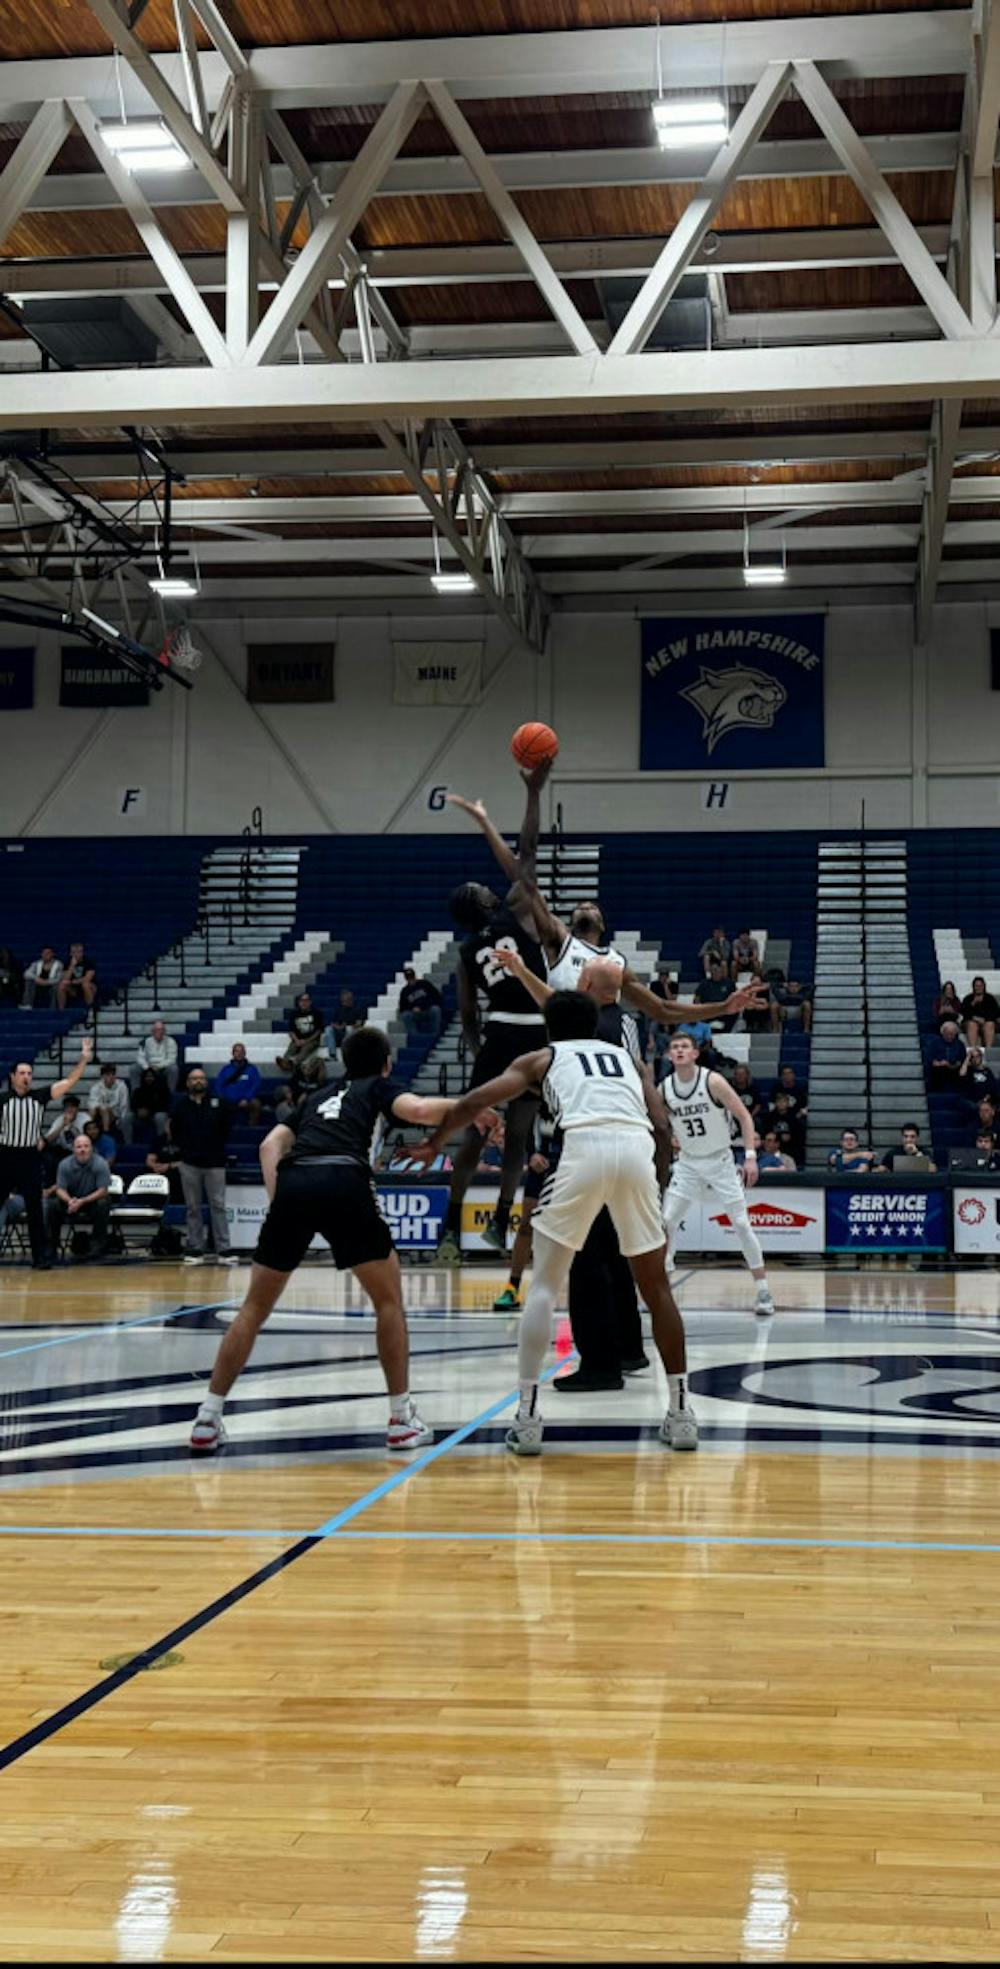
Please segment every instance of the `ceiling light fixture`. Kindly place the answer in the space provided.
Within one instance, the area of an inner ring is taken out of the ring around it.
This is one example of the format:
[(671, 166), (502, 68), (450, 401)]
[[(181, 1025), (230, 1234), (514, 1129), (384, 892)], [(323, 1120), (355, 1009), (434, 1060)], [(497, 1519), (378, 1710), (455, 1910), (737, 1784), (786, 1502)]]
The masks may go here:
[(162, 171), (190, 168), (190, 158), (160, 119), (137, 119), (130, 122), (123, 117), (120, 121), (99, 124), (100, 140), (130, 172), (157, 170)]
[(718, 146), (726, 142), (729, 134), (728, 119), (725, 104), (717, 98), (665, 101), (661, 99), (653, 104), (652, 111), (658, 142), (662, 148), (672, 150), (685, 148)]
[(476, 584), (471, 574), (464, 570), (442, 571), (440, 556), (440, 544), (437, 528), (432, 525), (432, 537), (435, 568), (431, 576), (431, 584), (437, 593), (444, 594), (475, 592)]
[(193, 598), (199, 593), (196, 583), (186, 576), (160, 575), (162, 576), (149, 578), (149, 586), (152, 592), (164, 599)]
[(750, 560), (750, 537), (748, 524), (745, 519), (744, 527), (743, 576), (745, 585), (749, 587), (776, 587), (784, 584), (787, 578), (787, 558), (785, 541), (782, 537), (780, 558)]

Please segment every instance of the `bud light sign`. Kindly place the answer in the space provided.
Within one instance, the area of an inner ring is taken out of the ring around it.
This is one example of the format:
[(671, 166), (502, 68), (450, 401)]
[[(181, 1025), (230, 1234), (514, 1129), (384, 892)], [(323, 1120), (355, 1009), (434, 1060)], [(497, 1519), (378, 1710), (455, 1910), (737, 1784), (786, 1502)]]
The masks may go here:
[(439, 1243), (448, 1201), (448, 1188), (444, 1185), (397, 1185), (379, 1184), (376, 1189), (379, 1208), (388, 1225), (394, 1244), (401, 1249), (434, 1250)]

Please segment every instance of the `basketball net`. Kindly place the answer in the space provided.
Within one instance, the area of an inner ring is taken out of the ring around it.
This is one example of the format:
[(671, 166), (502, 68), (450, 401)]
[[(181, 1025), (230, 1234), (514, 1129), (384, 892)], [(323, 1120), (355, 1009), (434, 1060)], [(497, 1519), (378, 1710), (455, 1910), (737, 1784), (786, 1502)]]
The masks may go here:
[(162, 665), (190, 673), (196, 671), (202, 664), (202, 656), (195, 644), (187, 624), (180, 624), (169, 631), (158, 653), (158, 659)]

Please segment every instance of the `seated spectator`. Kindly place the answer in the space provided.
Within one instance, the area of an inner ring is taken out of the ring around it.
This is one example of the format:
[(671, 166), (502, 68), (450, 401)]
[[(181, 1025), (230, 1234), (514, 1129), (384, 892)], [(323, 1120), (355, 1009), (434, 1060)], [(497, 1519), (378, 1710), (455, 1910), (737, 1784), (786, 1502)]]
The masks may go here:
[(418, 977), (414, 967), (408, 964), (404, 969), (404, 985), (400, 993), (398, 1007), (405, 1029), (410, 1036), (429, 1036), (434, 1040), (440, 1034), (443, 1016), (442, 994), (428, 979)]
[(491, 1139), (483, 1136), (478, 1164), (474, 1173), (478, 1176), (498, 1177), (502, 1168), (505, 1139), (505, 1131), (502, 1124)]
[(72, 943), (56, 991), (56, 999), (59, 1010), (66, 1010), (72, 1005), (84, 1002), (88, 1008), (92, 1006), (97, 995), (96, 971), (93, 962), (85, 953), (83, 943)]
[(936, 1173), (936, 1165), (921, 1145), (919, 1127), (914, 1123), (902, 1124), (900, 1132), (900, 1146), (885, 1153), (875, 1168), (879, 1170), (905, 1175), (911, 1173)]
[(341, 988), (338, 1006), (333, 1015), (331, 1026), (336, 1038), (338, 1051), (341, 1047), (349, 1032), (364, 1023), (364, 1011), (356, 1002), (352, 988)]
[(47, 1195), (45, 1215), (50, 1260), (54, 1257), (63, 1223), (69, 1222), (93, 1226), (93, 1236), (88, 1255), (91, 1260), (104, 1256), (108, 1246), (110, 1169), (104, 1159), (96, 1155), (87, 1134), (79, 1134), (74, 1142), (72, 1154), (63, 1159), (58, 1167), (54, 1189)]
[(0, 1206), (0, 1243), (6, 1232), (20, 1220), (26, 1217), (26, 1206), (23, 1196), (16, 1192), (11, 1192)]
[(162, 1134), (158, 1136), (153, 1148), (147, 1154), (145, 1164), (147, 1171), (166, 1176), (169, 1182), (169, 1194), (171, 1202), (182, 1203), (183, 1197), (179, 1170), (180, 1152), (171, 1135), (168, 1121)]
[(24, 982), (22, 969), (15, 956), (8, 946), (0, 946), (0, 1004), (17, 1005), (20, 1000)]
[(45, 1179), (50, 1185), (54, 1180), (58, 1164), (68, 1155), (72, 1153), (75, 1142), (91, 1118), (90, 1112), (82, 1107), (77, 1095), (66, 1095), (62, 1103), (62, 1112), (53, 1124), (43, 1133), (42, 1146)]
[(231, 1058), (220, 1070), (215, 1079), (213, 1093), (228, 1105), (238, 1108), (241, 1114), (249, 1121), (251, 1106), (255, 1107), (258, 1117), (261, 1110), (259, 1095), (262, 1077), (258, 1068), (248, 1060), (246, 1046), (241, 1042), (235, 1042), (232, 1047)]
[(748, 928), (742, 928), (732, 941), (731, 952), (731, 974), (734, 981), (742, 971), (760, 973), (759, 947), (751, 936)]
[[(722, 1004), (728, 1000), (731, 988), (721, 962), (712, 962), (708, 975), (699, 984), (695, 994), (695, 1003), (702, 1005)], [(735, 1023), (735, 1016), (715, 1016), (711, 1021), (714, 1030), (730, 1031)]]
[(295, 1006), (288, 1016), (288, 1041), (284, 1054), (277, 1057), (276, 1063), (280, 1071), (291, 1075), (295, 1083), (306, 1081), (316, 1084), (321, 1063), (317, 1055), (323, 1038), (323, 1021), (307, 990), (298, 995)]
[(953, 1020), (957, 1023), (961, 1019), (962, 1005), (953, 980), (947, 980), (943, 984), (939, 993), (932, 1002), (932, 1024), (939, 1029), (944, 1020)]
[(997, 1135), (997, 1107), (993, 1100), (987, 1096), (979, 1102), (976, 1113), (975, 1132), (977, 1136), (982, 1133), (989, 1133), (995, 1142)]
[(778, 1085), (774, 1092), (780, 1091), (787, 1094), (791, 1110), (800, 1122), (804, 1121), (808, 1114), (808, 1088), (806, 1084), (798, 1082), (795, 1068), (786, 1064), (780, 1068)]
[(99, 1069), (99, 1078), (91, 1090), (92, 1112), (101, 1119), (104, 1129), (113, 1133), (126, 1143), (130, 1143), (133, 1135), (133, 1116), (130, 1104), (129, 1091), (125, 1083), (117, 1077), (117, 1066), (109, 1062), (103, 1062)]
[(51, 946), (45, 946), (38, 957), (25, 969), (21, 1009), (52, 1008), (54, 991), (62, 975), (62, 965)]
[(775, 1002), (774, 995), (776, 983), (784, 981), (782, 972), (773, 970), (769, 971), (766, 978), (762, 976), (758, 967), (754, 967), (753, 975), (762, 988), (761, 1002), (754, 1006), (748, 1006), (743, 1013), (744, 1029), (749, 1032), (765, 1032), (771, 1030)]
[(731, 953), (731, 945), (727, 937), (723, 926), (717, 925), (699, 949), (698, 955), (702, 962), (704, 975), (707, 979), (711, 974), (712, 966), (718, 962), (727, 970)]
[(812, 988), (792, 977), (786, 982), (774, 984), (771, 1009), (771, 1030), (778, 1031), (788, 1023), (800, 1023), (804, 1032), (811, 1032), (813, 1010), (812, 997)]
[(169, 1107), (169, 1096), (176, 1090), (179, 1072), (178, 1043), (167, 1031), (165, 1023), (160, 1017), (152, 1022), (150, 1032), (137, 1049), (135, 1060), (128, 1074), (133, 1091), (149, 1069), (158, 1075), (165, 1097), (159, 1105), (165, 1112)]
[(932, 1088), (940, 1091), (957, 1090), (959, 1083), (959, 1071), (966, 1052), (965, 1043), (959, 1035), (958, 1027), (954, 1020), (944, 1020), (938, 1035), (929, 1037), (924, 1043), (924, 1057)]
[(730, 1072), (729, 1079), (734, 1091), (738, 1094), (752, 1116), (756, 1117), (763, 1107), (762, 1099), (752, 1078), (748, 1065), (740, 1063)]
[(109, 1168), (113, 1169), (119, 1145), (115, 1137), (106, 1130), (97, 1116), (93, 1115), (86, 1123), (82, 1132), (86, 1134), (92, 1145), (94, 1155), (100, 1157), (108, 1163)]
[[(671, 1028), (658, 1021), (650, 1021), (648, 1056), (658, 1062), (666, 1053), (670, 1038)], [(669, 972), (665, 966), (661, 966), (655, 979), (651, 982), (650, 989), (653, 995), (665, 1003), (676, 1001), (678, 994), (677, 981)]]
[(986, 1063), (982, 1049), (977, 1045), (970, 1045), (959, 1069), (957, 1089), (963, 1101), (976, 1105), (985, 1097), (993, 1098), (998, 1090), (996, 1076)]
[(297, 1099), (293, 1089), (290, 1085), (284, 1084), (278, 1087), (275, 1102), (275, 1113), (276, 1121), (285, 1126), (300, 1104), (301, 1096)]
[(972, 979), (971, 990), (962, 1001), (961, 1014), (964, 1024), (965, 1037), (968, 1043), (990, 1048), (995, 1042), (997, 1025), (1000, 1020), (1000, 1005), (994, 995), (987, 990), (985, 980), (980, 974)]
[(870, 1173), (875, 1160), (874, 1151), (860, 1147), (860, 1139), (856, 1130), (848, 1128), (842, 1131), (839, 1147), (828, 1155), (828, 1168), (835, 1173)]
[(975, 1147), (982, 1159), (979, 1166), (988, 1171), (995, 1172), (1000, 1168), (1000, 1152), (997, 1148), (992, 1132), (988, 1130), (977, 1133)]
[(776, 1136), (781, 1152), (790, 1156), (796, 1165), (800, 1166), (805, 1158), (805, 1137), (802, 1119), (793, 1106), (789, 1094), (779, 1086), (774, 1092), (771, 1104), (760, 1116), (760, 1124), (763, 1134), (772, 1133)]
[(159, 1131), (165, 1126), (169, 1113), (170, 1097), (164, 1077), (151, 1068), (146, 1068), (141, 1073), (139, 1081), (132, 1093), (132, 1108), (135, 1121), (152, 1126)]
[(783, 1149), (778, 1137), (774, 1131), (767, 1131), (762, 1139), (758, 1137), (760, 1144), (758, 1156), (758, 1168), (773, 1173), (795, 1173), (797, 1166), (793, 1157)]

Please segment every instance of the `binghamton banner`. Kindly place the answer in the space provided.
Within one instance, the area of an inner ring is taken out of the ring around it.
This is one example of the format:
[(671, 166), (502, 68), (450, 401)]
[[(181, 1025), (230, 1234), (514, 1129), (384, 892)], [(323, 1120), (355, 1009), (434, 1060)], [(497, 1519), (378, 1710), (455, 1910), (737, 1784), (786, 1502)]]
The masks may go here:
[(394, 642), (394, 701), (399, 704), (418, 705), (459, 705), (477, 703), (481, 694), (482, 641), (435, 641), (426, 642)]
[(728, 615), (645, 618), (641, 625), (641, 770), (669, 770), (821, 767), (825, 764), (823, 667), (825, 618), (822, 614)]

